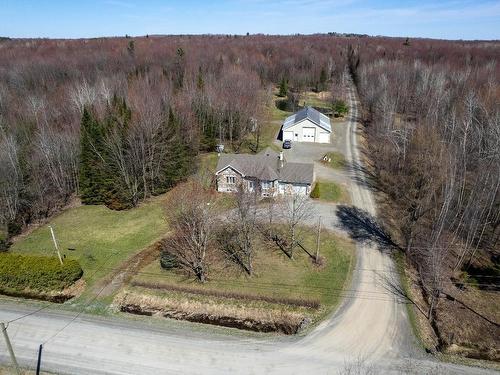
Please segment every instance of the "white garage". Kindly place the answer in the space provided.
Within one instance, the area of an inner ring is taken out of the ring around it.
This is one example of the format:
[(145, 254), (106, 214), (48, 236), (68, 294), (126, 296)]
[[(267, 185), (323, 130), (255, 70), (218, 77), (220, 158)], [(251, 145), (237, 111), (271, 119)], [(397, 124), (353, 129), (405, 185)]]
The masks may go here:
[(288, 117), (285, 121), (282, 128), (283, 134), (283, 140), (290, 140), (296, 142), (304, 142), (329, 143), (331, 135), (331, 124), (329, 118), (312, 107), (307, 107)]

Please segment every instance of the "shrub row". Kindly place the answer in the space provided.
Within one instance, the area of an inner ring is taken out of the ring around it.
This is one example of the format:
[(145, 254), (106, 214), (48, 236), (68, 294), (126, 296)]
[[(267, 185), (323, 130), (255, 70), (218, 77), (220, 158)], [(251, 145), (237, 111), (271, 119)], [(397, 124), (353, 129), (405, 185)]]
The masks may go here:
[(57, 257), (52, 257), (23, 255), (8, 253), (0, 253), (0, 290), (14, 290), (21, 291), (27, 289), (35, 291), (59, 291), (69, 286), (82, 277), (83, 271), (77, 260), (65, 260), (62, 266)]

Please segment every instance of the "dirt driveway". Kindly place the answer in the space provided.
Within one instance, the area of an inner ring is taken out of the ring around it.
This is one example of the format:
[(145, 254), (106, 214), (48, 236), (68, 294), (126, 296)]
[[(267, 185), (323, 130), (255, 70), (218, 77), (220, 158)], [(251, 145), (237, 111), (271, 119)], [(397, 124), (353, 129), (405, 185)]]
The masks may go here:
[[(309, 163), (314, 162), (315, 176), (316, 180), (328, 181), (332, 181), (341, 185), (344, 190), (348, 191), (351, 181), (351, 177), (349, 171), (345, 169), (334, 169), (327, 166), (320, 162), (323, 157), (329, 152), (338, 152), (346, 156), (346, 141), (348, 124), (346, 120), (345, 122), (336, 122), (332, 124), (333, 132), (331, 139), (331, 143), (327, 144), (304, 142), (294, 142), (291, 149), (287, 149), (283, 150), (284, 156), (287, 161), (292, 162)], [(322, 211), (325, 209), (331, 210), (327, 207), (317, 207)], [(281, 142), (277, 140), (275, 144), (281, 147)], [(336, 204), (321, 203), (327, 206), (335, 205)]]

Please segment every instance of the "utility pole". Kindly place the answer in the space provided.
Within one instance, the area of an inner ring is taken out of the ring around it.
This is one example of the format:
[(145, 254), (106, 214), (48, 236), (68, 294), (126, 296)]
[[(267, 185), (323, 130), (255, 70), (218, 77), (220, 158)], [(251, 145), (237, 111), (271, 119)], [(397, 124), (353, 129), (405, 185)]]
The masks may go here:
[(2, 323), (4, 322), (0, 323), (0, 327), (3, 333), (5, 340), (11, 359), (12, 362), (14, 366), (15, 371), (17, 375), (21, 375), (20, 369), (13, 350), (10, 340), (8, 336), (7, 329), (4, 323)]
[(36, 371), (36, 375), (40, 375), (41, 363), (41, 359), (43, 344), (40, 344), (39, 346), (38, 357)]
[(317, 263), (319, 260), (320, 241), (321, 223), (321, 216), (319, 216), (318, 218), (318, 222), (317, 239), (316, 255), (315, 257)]
[(54, 232), (52, 226), (48, 225), (50, 226), (48, 226), (51, 232), (52, 239), (57, 253), (58, 255), (59, 260), (62, 266), (63, 264), (63, 262), (59, 249)]

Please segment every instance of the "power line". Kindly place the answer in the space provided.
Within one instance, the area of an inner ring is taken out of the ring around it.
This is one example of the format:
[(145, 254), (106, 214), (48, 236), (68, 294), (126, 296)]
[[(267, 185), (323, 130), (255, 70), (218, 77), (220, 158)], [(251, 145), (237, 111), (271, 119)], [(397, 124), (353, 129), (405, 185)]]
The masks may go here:
[[(489, 283), (478, 283), (473, 281), (461, 280), (454, 281), (450, 280), (448, 276), (444, 276), (439, 278), (443, 283), (458, 284), (485, 285), (493, 285)], [(396, 271), (385, 270), (367, 269), (354, 269), (354, 271), (361, 272), (365, 272), (367, 271), (382, 274), (397, 275), (400, 273)], [(266, 282), (260, 282), (252, 281), (252, 285), (259, 284), (264, 284), (273, 286), (282, 285), (280, 286), (301, 287), (308, 287), (298, 284), (289, 284)], [(151, 276), (160, 278), (169, 277), (166, 275), (162, 275), (158, 273), (153, 272), (141, 271), (136, 271), (132, 274), (137, 275)], [(241, 280), (236, 279), (232, 280), (213, 280), (217, 283), (237, 283), (242, 284), (248, 282), (245, 280)], [(333, 279), (327, 276), (325, 277), (316, 277), (315, 280), (322, 281), (328, 281)], [(484, 277), (496, 278), (500, 278), (500, 277), (496, 276), (485, 276)], [(479, 275), (470, 275), (473, 277), (482, 277)], [(311, 288), (321, 288), (318, 286), (311, 286)], [(109, 270), (115, 271), (117, 269), (109, 268)], [(363, 283), (368, 283), (368, 281), (360, 281)]]
[[(214, 280), (214, 284), (231, 285), (237, 284), (240, 285), (247, 284), (251, 287), (261, 290), (269, 290), (275, 288), (298, 288), (304, 290), (316, 290), (323, 294), (327, 293), (332, 295), (332, 292), (378, 294), (387, 294), (386, 292), (338, 288), (331, 288), (326, 286), (293, 284), (266, 282), (259, 282), (253, 281), (250, 283), (244, 280)], [(445, 280), (449, 277), (442, 277), (442, 283), (452, 284), (454, 285), (458, 284), (478, 286), (496, 286), (495, 284), (485, 283), (479, 283), (471, 281), (458, 281)], [(380, 274), (389, 274), (396, 275), (400, 273), (395, 270), (388, 270), (364, 268), (356, 268), (352, 271), (359, 272), (372, 272)], [(102, 266), (98, 267), (91, 276), (92, 277), (98, 272), (104, 270), (109, 270), (114, 272), (121, 270), (118, 268), (104, 267), (113, 255), (117, 255), (119, 253), (111, 253), (106, 259)], [(6, 323), (11, 323), (25, 318), (35, 314), (53, 305), (49, 304), (11, 320)], [(138, 275), (151, 276), (159, 278), (163, 278), (167, 276), (152, 272), (140, 271), (135, 271), (132, 275)], [(473, 277), (496, 278), (500, 278), (500, 276), (486, 275), (470, 275)], [(85, 308), (97, 298), (108, 284), (106, 284), (88, 304), (83, 307)], [(326, 277), (320, 277), (315, 280), (324, 281), (328, 281), (332, 278)], [(70, 324), (83, 313), (82, 309), (68, 324)], [(159, 289), (168, 289), (168, 287), (174, 285), (159, 285)], [(361, 296), (347, 296), (337, 295), (346, 298), (355, 298)], [(372, 284), (368, 281), (358, 281), (364, 284)], [(160, 287), (165, 286), (165, 288)]]
[(105, 284), (95, 296), (86, 304), (83, 307), (69, 322), (48, 339), (47, 339), (41, 344), (44, 346), (58, 335), (71, 324), (84, 312), (86, 307), (87, 307), (93, 302), (97, 299), (102, 292), (108, 285), (109, 284)]
[[(85, 310), (90, 304), (90, 303), (94, 302), (109, 284), (110, 283), (106, 283), (92, 299), (86, 303), (78, 313), (64, 326), (48, 339), (44, 341), (42, 345), (45, 345), (59, 334), (77, 319)], [(106, 260), (102, 267), (98, 268), (94, 273), (93, 275), (94, 275), (100, 270), (104, 269), (104, 266), (109, 260), (112, 256), (118, 254), (116, 251), (115, 253), (111, 253), (109, 257)]]
[(33, 315), (45, 309), (50, 306), (52, 305), (48, 304), (44, 306), (31, 312), (25, 314), (14, 319), (7, 321), (8, 325), (10, 323), (12, 323), (25, 318), (29, 316)]
[[(7, 324), (23, 319), (27, 317), (35, 314), (54, 305), (50, 304), (47, 304), (47, 305), (41, 307), (33, 311), (8, 321), (7, 320)], [(115, 252), (110, 254), (106, 259), (105, 257), (105, 261), (102, 266), (97, 268), (92, 274), (90, 277), (91, 278), (99, 271), (107, 269), (103, 266), (110, 260), (113, 255), (117, 255), (119, 253)]]

